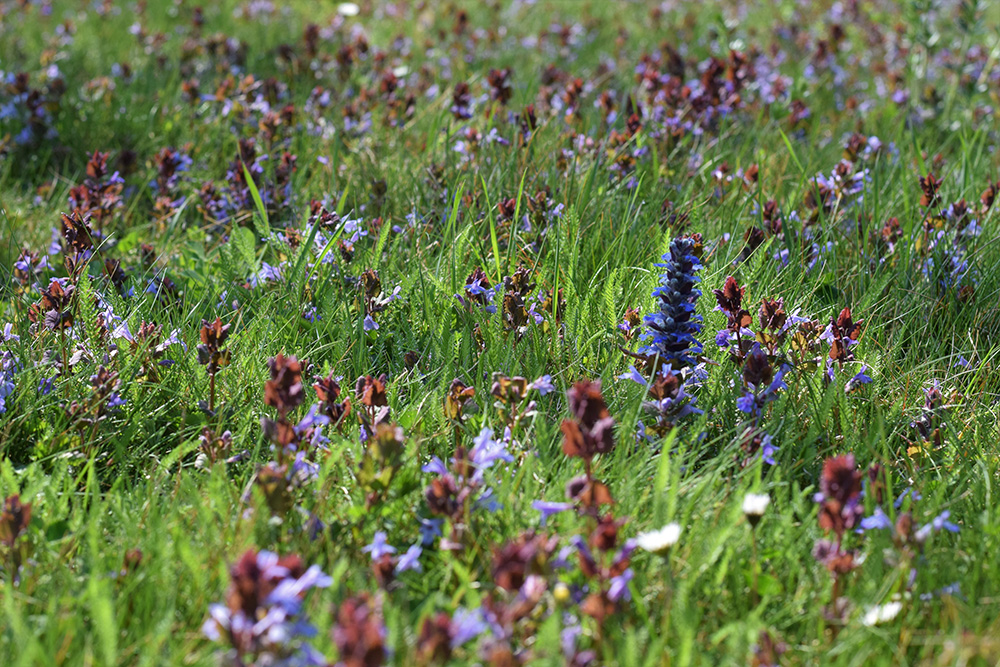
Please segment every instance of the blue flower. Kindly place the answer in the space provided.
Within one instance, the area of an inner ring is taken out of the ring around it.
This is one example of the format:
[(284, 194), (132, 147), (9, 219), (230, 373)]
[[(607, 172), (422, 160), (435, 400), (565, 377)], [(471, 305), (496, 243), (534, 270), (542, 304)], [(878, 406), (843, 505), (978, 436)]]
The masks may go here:
[(909, 495), (912, 499), (913, 502), (922, 499), (922, 495), (911, 487), (906, 488), (894, 502), (894, 506), (897, 510), (902, 506), (904, 499)]
[(862, 365), (862, 366), (858, 373), (847, 382), (844, 389), (845, 393), (849, 393), (862, 384), (872, 383), (873, 379), (865, 373), (868, 369), (867, 365)]
[(629, 372), (619, 376), (619, 379), (628, 379), (643, 386), (647, 386), (649, 384), (646, 380), (636, 368), (634, 365), (630, 365)]
[(440, 518), (432, 518), (430, 519), (420, 518), (420, 543), (424, 546), (428, 546), (432, 544), (435, 538), (443, 536), (442, 526), (444, 520)]
[(959, 526), (949, 521), (950, 514), (950, 510), (945, 510), (929, 523), (921, 527), (915, 534), (915, 539), (921, 543), (925, 542), (932, 533), (944, 530), (951, 532), (959, 532), (960, 528)]
[(653, 291), (653, 296), (659, 299), (659, 309), (643, 318), (651, 343), (640, 350), (643, 354), (657, 356), (676, 367), (695, 364), (693, 357), (702, 351), (701, 343), (694, 337), (702, 331), (702, 318), (695, 313), (695, 302), (702, 292), (694, 287), (699, 280), (696, 273), (702, 266), (695, 253), (698, 240), (694, 237), (676, 237), (671, 241), (669, 252), (663, 256), (664, 262), (656, 265), (665, 269), (660, 278), (660, 286)]
[(630, 592), (628, 588), (628, 583), (633, 578), (634, 574), (631, 568), (627, 568), (621, 575), (612, 578), (608, 593), (608, 597), (611, 601), (616, 602), (621, 599), (628, 600), (630, 597)]
[(759, 410), (755, 397), (751, 392), (747, 392), (737, 400), (737, 408), (742, 412), (749, 415), (756, 414)]
[(302, 612), (304, 596), (312, 588), (328, 588), (334, 581), (315, 565), (311, 566), (299, 577), (294, 578), (288, 568), (281, 564), (277, 555), (267, 551), (246, 553), (231, 569), (232, 582), (228, 596), (228, 605), (215, 604), (209, 605), (209, 617), (202, 626), (202, 633), (213, 641), (228, 640), (243, 658), (256, 664), (324, 665), (314, 649), (303, 640), (316, 634), (316, 630)]
[(491, 513), (495, 513), (502, 509), (504, 505), (497, 501), (495, 493), (492, 487), (487, 487), (481, 494), (474, 504), (474, 508), (483, 508)]
[(546, 374), (535, 380), (529, 387), (529, 389), (534, 389), (538, 390), (540, 395), (544, 396), (549, 393), (555, 391), (555, 388), (552, 382), (551, 375)]
[(931, 523), (935, 531), (946, 530), (950, 532), (959, 532), (959, 526), (947, 520), (950, 516), (950, 510), (946, 510), (933, 519)]
[(876, 507), (872, 516), (862, 519), (860, 523), (860, 529), (856, 532), (862, 532), (870, 530), (881, 530), (890, 529), (894, 526), (889, 518), (880, 507)]
[(768, 434), (763, 436), (760, 449), (762, 458), (764, 462), (770, 465), (776, 465), (776, 461), (773, 457), (775, 453), (780, 449), (773, 444), (773, 440), (771, 435)]
[(448, 474), (448, 469), (442, 460), (438, 456), (433, 456), (430, 462), (429, 462), (420, 469), (424, 472), (433, 473), (444, 476)]
[(387, 534), (383, 531), (378, 531), (375, 535), (372, 543), (362, 548), (362, 552), (371, 554), (372, 560), (376, 560), (387, 554), (395, 553), (397, 549), (387, 543)]
[(507, 452), (506, 447), (502, 441), (493, 440), (493, 430), (485, 426), (474, 440), (474, 445), (469, 454), (470, 459), (476, 468), (473, 478), (476, 482), (481, 480), (485, 470), (492, 466), (498, 459), (509, 463), (515, 459)]
[(418, 572), (422, 572), (422, 568), (419, 559), (422, 554), (422, 547), (418, 544), (414, 544), (400, 557), (395, 569), (396, 574), (409, 570), (413, 570)]
[(537, 500), (532, 503), (532, 508), (541, 513), (541, 525), (545, 526), (549, 517), (553, 515), (574, 508), (573, 503), (544, 501)]
[(452, 618), (452, 628), (453, 632), (450, 642), (451, 648), (456, 648), (470, 641), (485, 632), (488, 628), (481, 610), (469, 610), (462, 608), (458, 608), (455, 612)]
[(51, 392), (53, 387), (56, 376), (49, 378), (42, 378), (39, 382), (38, 389), (39, 395), (46, 395)]
[(16, 341), (20, 341), (20, 336), (12, 333), (13, 325), (8, 322), (4, 326), (2, 334), (2, 338), (3, 342)]

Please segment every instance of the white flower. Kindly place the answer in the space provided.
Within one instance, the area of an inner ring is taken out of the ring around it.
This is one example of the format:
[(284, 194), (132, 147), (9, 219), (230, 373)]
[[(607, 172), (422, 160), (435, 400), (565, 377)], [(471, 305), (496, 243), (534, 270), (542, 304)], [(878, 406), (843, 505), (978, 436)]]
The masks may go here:
[(761, 517), (764, 513), (770, 502), (770, 497), (766, 494), (760, 494), (748, 493), (745, 497), (742, 506), (742, 510), (745, 515), (749, 517)]
[(338, 13), (344, 16), (352, 17), (357, 16), (360, 12), (360, 8), (356, 3), (340, 3), (337, 8)]
[(866, 626), (873, 626), (891, 621), (898, 615), (902, 608), (902, 602), (895, 601), (869, 608), (862, 619), (862, 623)]
[(660, 529), (639, 534), (636, 538), (636, 544), (639, 548), (653, 553), (664, 554), (673, 546), (678, 542), (681, 531), (680, 525), (676, 523), (670, 523)]

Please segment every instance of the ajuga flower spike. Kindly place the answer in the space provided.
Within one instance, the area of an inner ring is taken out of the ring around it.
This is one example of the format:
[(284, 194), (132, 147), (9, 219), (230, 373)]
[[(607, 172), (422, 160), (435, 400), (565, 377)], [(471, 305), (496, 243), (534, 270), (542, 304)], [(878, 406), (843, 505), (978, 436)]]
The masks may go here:
[(653, 296), (659, 300), (658, 309), (644, 317), (650, 343), (640, 350), (651, 358), (658, 356), (665, 363), (669, 363), (676, 369), (695, 363), (693, 357), (702, 351), (702, 346), (695, 336), (702, 331), (702, 317), (695, 313), (695, 302), (702, 292), (694, 287), (700, 279), (695, 273), (702, 267), (699, 257), (701, 250), (701, 236), (696, 235), (676, 237), (672, 240), (668, 253), (663, 256), (664, 262), (656, 265), (665, 269), (660, 278), (660, 286), (653, 291)]

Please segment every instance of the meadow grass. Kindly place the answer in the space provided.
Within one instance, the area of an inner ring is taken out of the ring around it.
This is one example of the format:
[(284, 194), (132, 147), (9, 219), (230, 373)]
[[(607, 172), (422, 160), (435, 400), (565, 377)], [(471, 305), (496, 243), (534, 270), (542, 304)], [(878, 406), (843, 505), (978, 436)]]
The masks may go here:
[[(979, 197), (997, 177), (998, 14), (988, 3), (868, 3), (852, 15), (849, 3), (781, 3), (771, 11), (745, 3), (361, 3), (358, 15), (336, 3), (213, 3), (198, 17), (192, 3), (74, 3), (0, 4), (0, 193), (3, 350), (0, 497), (31, 504), (30, 521), (20, 526), (11, 502), (0, 520), (0, 665), (298, 664), (233, 657), (202, 630), (212, 604), (228, 600), (232, 567), (248, 549), (296, 555), (331, 576), (330, 586), (307, 594), (302, 613), (318, 631), (310, 646), (332, 664), (377, 664), (346, 652), (334, 629), (352, 628), (348, 602), (365, 592), (390, 663), (577, 664), (995, 664), (1000, 661), (1000, 599), (997, 418), (1000, 269), (996, 210)], [(701, 356), (674, 369), (701, 413), (650, 412), (650, 389), (626, 378), (631, 364), (650, 381), (656, 359), (640, 360), (642, 324), (623, 334), (629, 311), (656, 312), (661, 259), (677, 238), (700, 233)], [(712, 295), (731, 275), (741, 284), (755, 335), (766, 341), (757, 311), (763, 299), (782, 299), (791, 323), (766, 361), (769, 374), (788, 366), (782, 387), (753, 415), (737, 408), (747, 391), (744, 350), (713, 341), (728, 322)], [(566, 393), (584, 379), (598, 380), (614, 424), (614, 448), (593, 458), (593, 472), (615, 500), (599, 510), (565, 491), (585, 465), (564, 452), (564, 420), (575, 421)], [(832, 533), (821, 525), (824, 462), (846, 452), (854, 455), (865, 489), (850, 499), (867, 518), (884, 509), (894, 527), (842, 531), (852, 570), (834, 577), (813, 549)], [(449, 465), (486, 427), (509, 457), (481, 470), (483, 482), (439, 536), (421, 542), (435, 455)], [(343, 423), (293, 436), (302, 461), (275, 448), (265, 422), (299, 424), (314, 403), (313, 377), (337, 377), (353, 405)], [(590, 575), (571, 539), (597, 540), (601, 517), (622, 521), (606, 561), (625, 548), (631, 578), (603, 615), (582, 600), (608, 592), (610, 574)], [(501, 550), (528, 531), (555, 536), (567, 563), (554, 552), (522, 563), (542, 591), (505, 590), (497, 571), (517, 560)], [(50, 240), (79, 185), (112, 193), (84, 211), (94, 247), (75, 251), (71, 232)], [(380, 531), (397, 550), (388, 569), (415, 543), (420, 567), (381, 581), (368, 546)], [(492, 391), (497, 375), (550, 380), (554, 391), (528, 390), (518, 420)], [(445, 646), (463, 613), (482, 614), (479, 635), (434, 654), (425, 622), (446, 615)], [(215, 317), (228, 326), (229, 358), (212, 377), (196, 350)], [(57, 277), (74, 288), (68, 327), (47, 326), (41, 292)], [(861, 326), (843, 361), (831, 361), (824, 332), (846, 307)], [(387, 422), (403, 433), (372, 432), (383, 417), (354, 390), (356, 378), (386, 374)], [(663, 557), (625, 541), (673, 522), (680, 539)], [(156, 156), (167, 146), (191, 158), (163, 193)], [(460, 418), (443, 410), (454, 378), (476, 391)], [(747, 492), (768, 493), (771, 502), (755, 528), (740, 507)], [(477, 268), (495, 290), (490, 308), (467, 289)], [(268, 366), (280, 353), (309, 361), (300, 376)], [(107, 173), (85, 182), (94, 151), (109, 152)], [(937, 201), (922, 203), (921, 176), (942, 179)], [(543, 523), (534, 501), (574, 503)], [(455, 89), (469, 84), (470, 118), (457, 118)], [(22, 250), (49, 258), (50, 267), (24, 272)], [(230, 432), (219, 460), (209, 460), (207, 441)], [(301, 397), (264, 400), (268, 381)], [(489, 78), (510, 69), (509, 100)], [(521, 295), (510, 280), (519, 269), (535, 285)], [(764, 217), (772, 199), (783, 221), (778, 230)], [(122, 281), (109, 279), (104, 261), (121, 261)], [(759, 440), (766, 434), (778, 448), (767, 463)], [(518, 594), (532, 599), (528, 613), (512, 612)], [(240, 156), (239, 141), (251, 138), (257, 154)], [(865, 140), (860, 152), (845, 154), (854, 133)], [(714, 56), (721, 68), (716, 79), (702, 77)], [(684, 73), (669, 83), (674, 52)], [(303, 30), (318, 25), (314, 49)], [(298, 158), (283, 174), (282, 153)], [(895, 522), (909, 511), (912, 532)], [(871, 381), (846, 386), (862, 370)], [(99, 369), (118, 374), (101, 386)]]

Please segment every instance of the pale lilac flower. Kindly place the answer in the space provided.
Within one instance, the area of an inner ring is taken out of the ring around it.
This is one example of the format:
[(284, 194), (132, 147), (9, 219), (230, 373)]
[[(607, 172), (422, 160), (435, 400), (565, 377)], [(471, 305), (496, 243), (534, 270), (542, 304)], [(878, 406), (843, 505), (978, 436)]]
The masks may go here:
[(418, 572), (422, 572), (422, 566), (419, 559), (422, 554), (422, 547), (418, 544), (414, 544), (400, 557), (395, 569), (396, 574), (406, 571), (411, 570)]
[(452, 626), (454, 631), (450, 641), (451, 648), (456, 648), (474, 639), (485, 632), (488, 628), (481, 610), (470, 610), (463, 608), (459, 608), (454, 613), (452, 619)]
[(631, 568), (627, 568), (621, 575), (612, 578), (608, 593), (608, 598), (612, 601), (616, 602), (621, 599), (630, 600), (630, 592), (628, 586), (629, 581), (633, 578), (634, 574)]
[(959, 526), (947, 520), (950, 516), (950, 510), (946, 510), (933, 519), (931, 523), (935, 531), (946, 530), (950, 532), (959, 532), (960, 530)]
[(907, 487), (898, 497), (894, 503), (894, 507), (898, 509), (902, 506), (903, 502), (907, 496), (911, 497), (912, 501), (917, 501), (922, 499), (922, 495), (911, 487)]
[(487, 487), (481, 494), (474, 504), (474, 508), (482, 508), (491, 513), (495, 513), (503, 508), (503, 504), (497, 501), (494, 489), (491, 487)]
[(490, 467), (498, 460), (513, 462), (513, 457), (507, 452), (506, 447), (502, 441), (493, 440), (493, 430), (485, 426), (474, 440), (474, 445), (469, 454), (470, 459), (477, 469), (472, 479), (477, 480), (482, 479), (484, 471)]
[(362, 548), (362, 552), (366, 553), (370, 553), (372, 560), (377, 560), (384, 555), (396, 553), (397, 549), (387, 543), (387, 534), (383, 531), (378, 531), (375, 535), (372, 543)]
[(536, 500), (532, 504), (532, 508), (541, 513), (541, 525), (545, 526), (547, 522), (548, 518), (558, 513), (572, 509), (575, 506), (571, 503), (565, 502), (556, 502)]
[(428, 473), (433, 473), (439, 475), (448, 475), (448, 469), (442, 460), (438, 456), (433, 456), (430, 461), (421, 468), (422, 471)]
[(761, 452), (762, 460), (769, 465), (777, 465), (773, 455), (780, 449), (773, 444), (773, 439), (771, 435), (767, 434), (762, 437), (760, 450)]
[(551, 375), (546, 374), (537, 379), (529, 385), (529, 389), (535, 389), (539, 391), (540, 395), (544, 396), (551, 392), (556, 391), (552, 381)]
[(893, 528), (892, 522), (880, 507), (876, 507), (872, 515), (861, 520), (860, 527), (857, 532), (863, 532), (869, 530), (884, 530)]
[(4, 326), (2, 334), (2, 338), (3, 342), (16, 341), (20, 341), (20, 336), (12, 333), (13, 324), (8, 322)]

